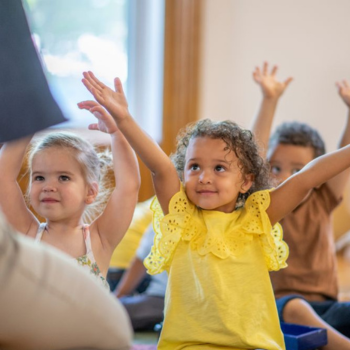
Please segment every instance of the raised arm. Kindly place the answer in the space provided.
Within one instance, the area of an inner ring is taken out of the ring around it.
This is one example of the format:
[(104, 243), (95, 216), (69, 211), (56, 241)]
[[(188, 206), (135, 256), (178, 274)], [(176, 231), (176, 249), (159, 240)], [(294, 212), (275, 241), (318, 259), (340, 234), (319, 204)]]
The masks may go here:
[(100, 105), (94, 101), (84, 101), (78, 104), (79, 108), (89, 110), (94, 114), (99, 122), (89, 125), (89, 129), (94, 130), (99, 130), (110, 134), (111, 138), (111, 146), (113, 158), (113, 167), (115, 179), (115, 187), (102, 214), (96, 220), (91, 226), (91, 231), (96, 229), (105, 247), (113, 250), (123, 237), (130, 224), (138, 198), (138, 194), (140, 183), (140, 178), (137, 160), (135, 154), (125, 138), (118, 128), (112, 116)]
[(26, 204), (20, 187), (17, 181), (28, 144), (30, 143), (32, 137), (27, 137), (18, 140), (6, 143), (1, 147), (0, 154), (0, 206), (8, 221), (17, 231), (26, 234), (29, 232), (31, 225), (38, 225), (38, 221), (29, 209)]
[(268, 62), (264, 62), (262, 70), (258, 67), (256, 67), (253, 73), (253, 80), (260, 86), (262, 93), (262, 99), (257, 113), (253, 120), (251, 130), (254, 134), (261, 147), (261, 157), (266, 158), (267, 149), (274, 116), (279, 99), (289, 84), (293, 79), (291, 76), (284, 81), (279, 81), (276, 79), (276, 75), (278, 68), (276, 65), (272, 67), (271, 71), (269, 72)]
[(176, 170), (168, 156), (162, 150), (159, 146), (135, 121), (130, 114), (121, 83), (118, 77), (115, 80), (115, 91), (114, 91), (102, 83), (94, 76), (92, 72), (83, 72), (84, 78), (83, 83), (99, 103), (106, 108), (113, 117), (117, 124), (120, 130), (124, 135), (132, 147), (151, 172), (156, 193), (164, 213), (168, 213), (168, 205), (171, 198), (179, 189), (179, 181)]
[(272, 224), (274, 224), (279, 221), (296, 207), (305, 197), (311, 189), (319, 186), (350, 167), (350, 144), (338, 150), (319, 157), (307, 164), (302, 170), (290, 177), (271, 192), (271, 202), (267, 212), (268, 215)]
[[(347, 111), (346, 123), (339, 142), (339, 148), (350, 144), (350, 87), (349, 83), (345, 80), (341, 82), (337, 82), (336, 85), (338, 89), (338, 93), (346, 105), (348, 110)], [(337, 198), (341, 197), (343, 195), (350, 173), (350, 169), (348, 169), (331, 179), (327, 182), (332, 191)]]

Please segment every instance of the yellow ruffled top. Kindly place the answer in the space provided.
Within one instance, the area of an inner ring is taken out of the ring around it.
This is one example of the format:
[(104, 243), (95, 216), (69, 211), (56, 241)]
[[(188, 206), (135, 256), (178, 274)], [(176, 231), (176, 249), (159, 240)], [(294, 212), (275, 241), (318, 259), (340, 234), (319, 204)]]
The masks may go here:
[(159, 350), (194, 349), (208, 350), (217, 349), (254, 349), (259, 348), (273, 350), (285, 350), (283, 335), (281, 331), (273, 292), (268, 271), (285, 267), (289, 249), (282, 239), (282, 230), (279, 224), (272, 229), (266, 210), (270, 202), (269, 191), (260, 191), (249, 196), (244, 207), (230, 213), (226, 213), (199, 209), (189, 201), (182, 186), (180, 190), (171, 200), (169, 206), (169, 214), (164, 216), (157, 200), (153, 201), (151, 207), (154, 212), (153, 222), (156, 233), (154, 244), (150, 253), (144, 262), (150, 274), (155, 274), (167, 269), (168, 275), (168, 284), (165, 298), (164, 323), (158, 346)]
[(271, 271), (276, 271), (287, 266), (286, 262), (289, 252), (287, 244), (282, 240), (283, 230), (278, 222), (272, 228), (266, 210), (270, 203), (270, 196), (268, 190), (257, 192), (248, 197), (244, 207), (229, 214), (215, 211), (206, 211), (200, 210), (189, 201), (182, 186), (180, 191), (174, 195), (169, 204), (169, 215), (164, 216), (156, 196), (150, 205), (154, 215), (153, 224), (156, 235), (153, 248), (144, 262), (149, 274), (157, 274), (169, 268), (173, 252), (180, 240), (188, 241), (192, 249), (197, 251), (201, 256), (211, 253), (219, 258), (224, 259), (231, 255), (237, 257), (244, 252), (244, 248), (252, 239), (253, 234), (258, 236), (263, 250), (267, 268)]

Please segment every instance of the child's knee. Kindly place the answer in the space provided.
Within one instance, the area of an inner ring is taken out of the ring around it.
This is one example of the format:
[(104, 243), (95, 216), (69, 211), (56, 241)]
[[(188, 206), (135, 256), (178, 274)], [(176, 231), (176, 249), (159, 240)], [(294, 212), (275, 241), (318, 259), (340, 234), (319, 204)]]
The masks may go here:
[(283, 310), (283, 319), (287, 322), (291, 322), (302, 319), (303, 318), (308, 315), (309, 315), (314, 312), (310, 305), (304, 299), (298, 298), (294, 298), (289, 301), (285, 306)]

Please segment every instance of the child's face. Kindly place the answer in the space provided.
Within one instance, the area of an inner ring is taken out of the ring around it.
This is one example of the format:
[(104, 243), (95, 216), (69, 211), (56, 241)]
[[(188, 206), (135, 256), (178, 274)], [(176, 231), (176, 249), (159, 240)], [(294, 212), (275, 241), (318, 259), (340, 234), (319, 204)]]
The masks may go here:
[(277, 181), (279, 185), (281, 183), (291, 176), (302, 169), (305, 165), (314, 159), (314, 151), (312, 147), (299, 146), (287, 144), (278, 144), (269, 150), (268, 155), (269, 162), (271, 166), (271, 174)]
[(61, 220), (68, 219), (79, 220), (89, 200), (91, 192), (85, 181), (79, 164), (74, 157), (68, 150), (56, 148), (48, 148), (35, 155), (32, 162), (32, 179), (30, 191), (30, 201), (35, 211), (44, 218), (51, 220)]
[(240, 170), (238, 160), (234, 152), (229, 150), (225, 142), (220, 139), (214, 139), (203, 137), (198, 137), (190, 141), (186, 154), (186, 160), (184, 172), (184, 182), (188, 198), (197, 206), (203, 209), (220, 211), (228, 213), (234, 211), (239, 192), (246, 192), (252, 184), (250, 180), (245, 181)]

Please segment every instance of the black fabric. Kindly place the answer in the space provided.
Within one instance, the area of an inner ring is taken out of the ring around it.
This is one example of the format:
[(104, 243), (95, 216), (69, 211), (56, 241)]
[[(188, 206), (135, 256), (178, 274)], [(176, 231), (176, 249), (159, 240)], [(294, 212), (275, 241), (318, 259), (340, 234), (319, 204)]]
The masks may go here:
[(21, 0), (0, 0), (0, 121), (0, 143), (29, 135), (53, 125), (63, 122), (66, 120), (57, 104), (53, 98), (50, 91), (35, 47), (32, 40), (29, 28)]

